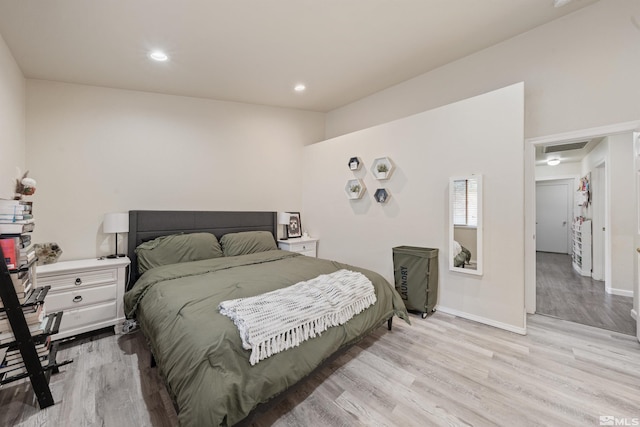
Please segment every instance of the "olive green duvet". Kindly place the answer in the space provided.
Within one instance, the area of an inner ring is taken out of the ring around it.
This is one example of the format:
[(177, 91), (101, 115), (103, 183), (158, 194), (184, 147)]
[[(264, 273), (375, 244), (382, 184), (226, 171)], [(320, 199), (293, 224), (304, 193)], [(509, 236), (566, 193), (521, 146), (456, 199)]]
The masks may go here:
[[(144, 334), (147, 338), (161, 373), (178, 408), (178, 418), (182, 426), (223, 426), (232, 425), (242, 420), (258, 405), (279, 394), (304, 377), (340, 348), (356, 341), (394, 315), (406, 319), (407, 314), (401, 298), (387, 281), (377, 273), (336, 262), (308, 257), (289, 252), (275, 250), (246, 255), (211, 259), (156, 267), (146, 272), (125, 295), (125, 308), (128, 316), (137, 318)], [(336, 271), (344, 268), (363, 273), (373, 282), (376, 292), (377, 302), (341, 326), (334, 327), (292, 349), (274, 355), (252, 366), (249, 362), (250, 350), (243, 350), (238, 331), (232, 321), (218, 312), (218, 304), (226, 300), (257, 295)]]

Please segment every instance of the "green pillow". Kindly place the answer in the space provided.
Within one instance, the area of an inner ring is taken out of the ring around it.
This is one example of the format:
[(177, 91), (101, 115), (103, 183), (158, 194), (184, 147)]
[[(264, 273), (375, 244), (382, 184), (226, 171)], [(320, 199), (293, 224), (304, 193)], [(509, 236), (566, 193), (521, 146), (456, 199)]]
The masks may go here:
[(224, 256), (235, 256), (267, 251), (273, 250), (277, 250), (277, 246), (273, 236), (270, 232), (264, 231), (248, 231), (250, 232), (229, 233), (222, 236), (220, 242), (223, 250)]
[(152, 268), (164, 265), (215, 258), (223, 256), (222, 250), (216, 236), (210, 233), (192, 233), (188, 234), (180, 234), (164, 236), (143, 243), (138, 246), (135, 251), (138, 258), (138, 269), (139, 275)]

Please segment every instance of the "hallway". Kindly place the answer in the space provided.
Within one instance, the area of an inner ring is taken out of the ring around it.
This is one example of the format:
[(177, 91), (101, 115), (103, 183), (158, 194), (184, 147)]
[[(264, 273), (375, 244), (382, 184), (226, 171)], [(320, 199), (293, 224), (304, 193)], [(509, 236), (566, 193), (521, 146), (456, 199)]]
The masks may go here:
[(570, 255), (544, 252), (537, 252), (536, 273), (537, 296), (536, 301), (537, 308), (536, 313), (547, 315), (574, 322), (631, 335), (636, 335), (636, 322), (630, 315), (634, 298), (608, 294), (605, 291), (604, 282), (581, 276), (573, 269)]

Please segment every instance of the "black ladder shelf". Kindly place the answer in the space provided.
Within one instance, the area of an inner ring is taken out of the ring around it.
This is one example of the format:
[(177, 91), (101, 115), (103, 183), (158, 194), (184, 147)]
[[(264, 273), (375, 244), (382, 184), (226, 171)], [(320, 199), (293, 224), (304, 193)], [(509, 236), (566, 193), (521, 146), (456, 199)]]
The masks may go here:
[(24, 316), (23, 307), (42, 304), (50, 287), (41, 287), (34, 289), (24, 303), (20, 305), (10, 274), (26, 271), (34, 266), (36, 259), (14, 270), (8, 270), (4, 256), (0, 247), (0, 297), (5, 308), (0, 308), (0, 313), (5, 311), (16, 341), (0, 344), (0, 348), (8, 347), (8, 350), (18, 349), (22, 357), (26, 372), (8, 377), (0, 380), (0, 386), (5, 384), (25, 378), (29, 378), (41, 409), (52, 406), (54, 402), (49, 386), (49, 380), (51, 373), (58, 373), (59, 367), (70, 363), (74, 360), (66, 360), (60, 363), (56, 363), (57, 343), (51, 343), (50, 346), (47, 365), (42, 365), (35, 346), (44, 343), (48, 336), (58, 333), (63, 312), (52, 313), (46, 316), (47, 321), (43, 332), (32, 336)]

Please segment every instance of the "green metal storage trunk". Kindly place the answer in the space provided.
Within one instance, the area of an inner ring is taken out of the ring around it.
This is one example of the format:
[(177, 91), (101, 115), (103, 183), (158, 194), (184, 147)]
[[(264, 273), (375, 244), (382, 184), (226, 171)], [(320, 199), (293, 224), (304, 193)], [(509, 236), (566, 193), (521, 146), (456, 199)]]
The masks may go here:
[(418, 312), (425, 318), (431, 312), (435, 311), (435, 306), (437, 302), (438, 284), (438, 249), (408, 246), (393, 247), (393, 256), (395, 287), (400, 294), (406, 306), (409, 311)]

